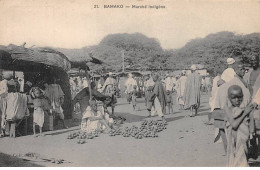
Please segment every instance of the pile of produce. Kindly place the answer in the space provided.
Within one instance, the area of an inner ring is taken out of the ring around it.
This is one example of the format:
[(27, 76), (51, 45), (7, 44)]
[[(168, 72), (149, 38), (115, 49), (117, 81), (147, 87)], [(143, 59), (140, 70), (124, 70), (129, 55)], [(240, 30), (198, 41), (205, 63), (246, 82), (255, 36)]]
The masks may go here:
[(96, 137), (100, 137), (99, 136), (101, 132), (97, 131), (96, 131), (89, 133), (84, 132), (80, 131), (77, 132), (71, 133), (70, 133), (67, 138), (68, 139), (78, 139), (77, 143), (79, 144), (83, 144), (87, 142), (86, 141), (85, 139), (92, 139)]
[[(166, 121), (154, 120), (149, 120), (151, 121), (145, 120), (145, 122), (144, 120), (138, 128), (136, 125), (134, 125), (130, 127), (121, 128), (113, 129), (109, 132), (109, 136), (120, 136), (118, 135), (125, 137), (134, 137), (135, 139), (150, 138), (148, 137), (153, 138), (158, 137), (158, 133), (166, 129), (167, 122)], [(79, 132), (70, 133), (67, 138), (68, 139), (78, 139), (77, 143), (79, 144), (83, 144), (86, 143), (86, 139), (92, 139), (99, 136), (101, 132), (99, 131), (95, 131), (91, 133), (81, 132), (83, 131), (77, 131)]]
[(109, 135), (112, 136), (122, 135), (124, 137), (133, 137), (137, 139), (139, 139), (151, 137), (158, 137), (158, 133), (166, 129), (167, 122), (166, 121), (162, 121), (156, 120), (158, 121), (153, 120), (149, 121), (146, 120), (142, 122), (140, 127), (138, 127), (134, 125), (131, 127), (125, 127), (123, 131), (121, 128), (119, 128), (115, 130), (114, 129), (109, 132)]

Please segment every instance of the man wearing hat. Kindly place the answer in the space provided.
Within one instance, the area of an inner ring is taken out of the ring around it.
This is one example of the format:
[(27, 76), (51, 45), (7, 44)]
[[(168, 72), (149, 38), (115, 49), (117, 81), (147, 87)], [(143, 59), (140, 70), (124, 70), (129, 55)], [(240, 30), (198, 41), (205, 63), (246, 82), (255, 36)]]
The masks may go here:
[(201, 77), (198, 73), (194, 72), (196, 71), (196, 65), (192, 65), (191, 68), (191, 73), (187, 78), (186, 84), (185, 86), (183, 98), (184, 102), (184, 109), (189, 109), (191, 110), (191, 114), (190, 117), (193, 117), (197, 115), (197, 112), (200, 105), (200, 93), (201, 81)]

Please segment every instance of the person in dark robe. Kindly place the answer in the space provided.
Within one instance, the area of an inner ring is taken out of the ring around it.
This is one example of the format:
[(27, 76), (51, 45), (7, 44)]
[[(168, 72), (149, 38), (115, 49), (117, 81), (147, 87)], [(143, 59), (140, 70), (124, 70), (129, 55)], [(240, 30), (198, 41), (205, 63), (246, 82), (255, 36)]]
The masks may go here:
[[(89, 87), (85, 87), (87, 88), (82, 89), (75, 97), (73, 100), (73, 105), (74, 105), (78, 102), (80, 105), (80, 109), (81, 113), (83, 113), (89, 105), (90, 96), (89, 91)], [(110, 97), (102, 94), (103, 93), (98, 92), (95, 88), (95, 83), (93, 82), (91, 82), (91, 87), (92, 97), (97, 100), (100, 101), (106, 101), (107, 105), (109, 105), (109, 103)], [(106, 108), (106, 105), (105, 106)]]
[(155, 83), (153, 90), (154, 96), (153, 95), (154, 99), (155, 112), (157, 112), (158, 116), (162, 118), (162, 120), (166, 121), (165, 120), (164, 115), (165, 115), (166, 111), (166, 91), (162, 83), (161, 82), (160, 78), (159, 80), (159, 75), (157, 74), (153, 74), (152, 78)]
[[(244, 76), (244, 81), (245, 81), (247, 86), (249, 89), (251, 96), (252, 99), (254, 99), (256, 95), (260, 88), (260, 72), (259, 59), (259, 55), (255, 55), (251, 57), (251, 67), (248, 71)], [(255, 135), (254, 133), (253, 137), (254, 138), (250, 140), (250, 144), (253, 146), (250, 148), (250, 152), (249, 156), (255, 159), (257, 159), (257, 158), (259, 154), (257, 143), (258, 142), (256, 141), (260, 139), (259, 135)], [(255, 121), (256, 126), (255, 133), (258, 134), (260, 133), (260, 126), (258, 125), (260, 121), (260, 107), (256, 107), (258, 108), (255, 108), (253, 113), (256, 118)]]

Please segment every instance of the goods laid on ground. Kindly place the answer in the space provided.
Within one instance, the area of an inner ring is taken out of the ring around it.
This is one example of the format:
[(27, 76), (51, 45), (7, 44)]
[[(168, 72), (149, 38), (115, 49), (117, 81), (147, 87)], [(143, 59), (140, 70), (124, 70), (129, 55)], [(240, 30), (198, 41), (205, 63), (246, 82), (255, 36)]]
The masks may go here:
[[(167, 123), (166, 121), (156, 120), (149, 120), (151, 121), (146, 120), (141, 123), (140, 127), (138, 127), (135, 125), (134, 125), (130, 127), (121, 128), (113, 129), (108, 133), (110, 137), (111, 136), (118, 136), (120, 135), (124, 137), (134, 137), (135, 139), (150, 138), (160, 137), (158, 135), (158, 133), (168, 128), (166, 127)], [(96, 131), (89, 133), (78, 131), (79, 132), (70, 133), (67, 138), (68, 139), (78, 139), (77, 143), (80, 144), (82, 144), (87, 143), (86, 139), (93, 139), (96, 137), (100, 137), (98, 136), (102, 133), (100, 131)]]
[(99, 136), (101, 132), (97, 131), (96, 131), (89, 133), (84, 132), (80, 131), (72, 133), (70, 133), (67, 138), (68, 139), (78, 139), (77, 143), (80, 144), (82, 144), (87, 143), (85, 139), (92, 139), (96, 137), (100, 137)]
[(162, 121), (156, 120), (158, 121), (153, 120), (149, 121), (146, 120), (142, 122), (140, 127), (138, 127), (134, 125), (131, 127), (125, 127), (123, 131), (121, 128), (115, 129), (117, 130), (112, 130), (109, 132), (109, 136), (112, 136), (121, 135), (124, 137), (134, 137), (135, 139), (139, 139), (151, 137), (158, 137), (158, 133), (166, 129), (167, 122), (166, 121)]

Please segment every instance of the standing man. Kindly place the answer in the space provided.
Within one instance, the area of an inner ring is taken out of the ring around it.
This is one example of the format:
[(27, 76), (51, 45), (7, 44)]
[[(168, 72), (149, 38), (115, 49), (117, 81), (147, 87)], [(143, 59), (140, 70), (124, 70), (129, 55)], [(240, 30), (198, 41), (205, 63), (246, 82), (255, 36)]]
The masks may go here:
[(116, 81), (113, 77), (113, 73), (111, 72), (109, 72), (109, 77), (108, 77), (103, 85), (102, 90), (104, 94), (110, 96), (112, 98), (111, 107), (112, 111), (112, 115), (114, 115), (114, 109), (117, 102), (116, 96), (115, 95), (115, 91)]
[(181, 74), (181, 76), (177, 81), (177, 87), (176, 85), (177, 93), (177, 100), (181, 110), (184, 109), (184, 101), (183, 99), (185, 87), (187, 78), (186, 73), (187, 72), (183, 70)]
[(215, 107), (216, 98), (219, 87), (217, 86), (217, 82), (221, 79), (220, 76), (220, 72), (219, 70), (215, 70), (214, 73), (215, 77), (214, 77), (212, 85), (211, 96), (209, 100), (209, 104), (211, 108), (211, 109), (208, 115), (208, 122), (205, 123), (210, 125), (212, 123), (210, 123), (212, 115), (212, 113)]
[(193, 117), (197, 115), (198, 109), (200, 105), (200, 93), (201, 81), (201, 77), (198, 73), (194, 72), (196, 71), (196, 65), (192, 65), (191, 68), (191, 73), (187, 78), (187, 79), (185, 87), (183, 99), (184, 99), (184, 109), (189, 109), (190, 107), (191, 113), (190, 117)]
[(0, 128), (1, 132), (0, 137), (4, 137), (5, 123), (6, 125), (5, 116), (5, 110), (7, 98), (8, 90), (8, 85), (7, 87), (8, 81), (12, 79), (12, 74), (5, 72), (3, 73), (2, 74), (0, 78), (0, 123), (1, 121), (0, 126), (1, 124)]
[(153, 74), (152, 78), (155, 83), (153, 90), (154, 105), (155, 109), (155, 113), (157, 113), (159, 117), (161, 117), (162, 120), (165, 121), (164, 115), (166, 112), (166, 92), (164, 87), (159, 78), (159, 75), (157, 74)]
[[(221, 136), (224, 145), (225, 153), (227, 153), (227, 147), (226, 128), (225, 123), (221, 123), (220, 124), (219, 117), (221, 117), (222, 122), (224, 122), (224, 110), (226, 106), (230, 106), (230, 102), (228, 100), (228, 88), (232, 86), (233, 85), (237, 85), (241, 87), (242, 88), (243, 96), (243, 100), (241, 106), (241, 108), (245, 108), (250, 102), (250, 93), (246, 86), (244, 80), (243, 82), (244, 71), (243, 73), (244, 68), (242, 63), (238, 61), (239, 62), (234, 63), (233, 67), (236, 74), (234, 76), (228, 83), (225, 83), (218, 87), (217, 91), (216, 92), (216, 96), (213, 104), (211, 109), (213, 113), (215, 119), (214, 121), (214, 125), (216, 129), (217, 134), (216, 132), (215, 143)], [(216, 118), (217, 117), (218, 121)]]
[(173, 86), (173, 82), (172, 79), (169, 74), (168, 72), (166, 75), (166, 79), (164, 80), (165, 82), (165, 87), (166, 91), (168, 91), (172, 92), (174, 84)]
[[(136, 86), (137, 88), (137, 82), (133, 77), (132, 73), (129, 73), (128, 76), (128, 78), (125, 83), (127, 97), (127, 101), (128, 101), (130, 105), (132, 94), (132, 93), (134, 90), (134, 86)], [(138, 87), (137, 89), (138, 92)]]
[[(259, 104), (259, 101), (256, 101), (256, 95), (260, 88), (260, 74), (259, 59), (259, 55), (252, 56), (251, 63), (252, 69), (251, 69), (245, 74), (244, 79), (250, 92), (252, 100)], [(258, 154), (258, 150), (256, 140), (257, 136), (254, 134), (253, 140), (252, 138), (250, 142), (252, 145), (252, 151), (251, 155), (253, 158), (257, 158)], [(260, 116), (260, 108), (259, 106), (254, 110), (253, 114), (255, 118), (254, 122), (256, 126), (254, 130), (256, 129), (256, 133), (260, 131), (260, 127), (256, 125), (260, 122), (259, 116)], [(259, 141), (259, 137), (258, 135), (258, 139)]]

